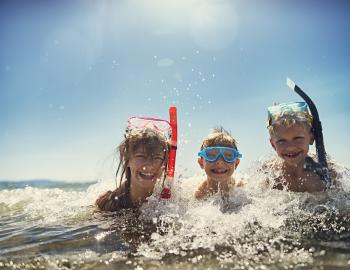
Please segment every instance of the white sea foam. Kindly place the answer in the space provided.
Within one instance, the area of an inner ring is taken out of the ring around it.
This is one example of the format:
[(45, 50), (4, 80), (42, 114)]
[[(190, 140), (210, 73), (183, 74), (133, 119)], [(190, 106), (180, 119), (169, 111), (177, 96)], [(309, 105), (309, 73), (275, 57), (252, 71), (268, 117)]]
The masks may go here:
[[(129, 238), (127, 226), (137, 226), (133, 229), (143, 237), (149, 235), (148, 240), (136, 239), (137, 247), (135, 254), (142, 258), (162, 260), (167, 256), (184, 256), (197, 265), (203, 262), (206, 256), (215, 256), (217, 262), (227, 264), (248, 262), (253, 265), (271, 262), (282, 261), (284, 265), (309, 265), (313, 262), (315, 252), (322, 252), (316, 249), (303, 249), (302, 241), (313, 239), (315, 234), (326, 239), (333, 239), (338, 246), (344, 246), (339, 235), (346, 237), (349, 223), (346, 218), (350, 215), (350, 197), (348, 193), (350, 185), (350, 171), (340, 165), (336, 166), (338, 174), (337, 179), (344, 190), (335, 190), (319, 194), (295, 193), (261, 188), (259, 182), (266, 178), (266, 174), (262, 174), (259, 169), (263, 160), (252, 164), (250, 169), (235, 176), (244, 179), (246, 186), (234, 189), (228, 197), (222, 198), (218, 193), (203, 201), (195, 201), (193, 193), (204, 179), (204, 175), (195, 175), (191, 177), (177, 179), (172, 190), (172, 199), (168, 201), (159, 200), (160, 182), (155, 193), (142, 208), (137, 221), (118, 223), (118, 216), (110, 217), (106, 215), (101, 218), (94, 205), (96, 198), (105, 191), (115, 188), (115, 180), (101, 181), (84, 190), (74, 190), (54, 188), (36, 188), (30, 187), (0, 191), (0, 213), (4, 216), (21, 216), (21, 223), (16, 225), (25, 227), (36, 226), (43, 228), (61, 225), (79, 227), (95, 224), (100, 228), (92, 238), (101, 243), (113, 237), (124, 237), (122, 233), (126, 232), (125, 241), (135, 241), (137, 234)], [(155, 229), (150, 229), (147, 224), (151, 224)], [(125, 242), (123, 250), (129, 246)]]

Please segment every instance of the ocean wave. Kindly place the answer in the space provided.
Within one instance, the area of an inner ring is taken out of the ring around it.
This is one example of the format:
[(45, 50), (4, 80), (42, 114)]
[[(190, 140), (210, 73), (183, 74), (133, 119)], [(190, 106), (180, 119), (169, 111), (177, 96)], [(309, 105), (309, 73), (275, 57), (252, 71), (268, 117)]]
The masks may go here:
[(247, 183), (246, 187), (233, 190), (225, 200), (219, 193), (203, 201), (196, 201), (192, 195), (205, 175), (200, 175), (177, 179), (173, 191), (173, 198), (169, 201), (159, 200), (160, 183), (155, 192), (139, 211), (125, 210), (118, 213), (107, 213), (99, 212), (94, 205), (96, 199), (102, 192), (115, 188), (115, 181), (111, 179), (87, 185), (83, 188), (74, 189), (54, 187), (38, 187), (28, 186), (0, 190), (0, 262), (4, 265), (29, 266), (36, 263), (48, 269), (107, 268), (140, 268), (165, 267), (173, 270), (181, 265), (184, 269), (199, 268), (227, 268), (240, 269), (265, 267), (270, 269), (293, 268), (330, 264), (331, 259), (337, 258), (337, 264), (340, 268), (347, 269), (350, 249), (350, 197), (348, 190), (350, 179), (347, 168), (339, 166), (338, 180), (342, 183), (343, 190), (333, 190), (319, 194), (297, 193), (274, 190), (262, 190), (258, 183), (266, 175), (261, 175), (258, 169), (261, 164), (257, 163), (247, 171), (238, 173), (237, 177), (243, 178)]

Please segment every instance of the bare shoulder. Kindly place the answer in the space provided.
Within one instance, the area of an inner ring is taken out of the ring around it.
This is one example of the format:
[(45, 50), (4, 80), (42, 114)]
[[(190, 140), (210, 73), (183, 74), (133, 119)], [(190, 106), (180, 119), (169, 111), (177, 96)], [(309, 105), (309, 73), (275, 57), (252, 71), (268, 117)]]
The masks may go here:
[(246, 185), (246, 181), (245, 180), (240, 178), (236, 178), (235, 180), (234, 178), (234, 186), (237, 187), (244, 187)]
[(267, 170), (276, 169), (280, 167), (281, 167), (282, 163), (280, 158), (273, 156), (275, 157), (269, 158), (271, 159), (266, 160), (262, 163), (262, 167), (261, 165), (262, 170)]
[(125, 192), (125, 187), (123, 184), (122, 186), (112, 191), (108, 191), (99, 196), (99, 197), (95, 202), (99, 209), (103, 211), (116, 211), (117, 198), (124, 192)]
[(207, 180), (204, 180), (200, 185), (196, 191), (195, 190), (194, 197), (198, 200), (204, 199), (207, 195), (208, 191), (208, 185)]
[(104, 193), (99, 196), (95, 203), (98, 207), (101, 210), (105, 210), (106, 207), (105, 206), (108, 202), (109, 201), (110, 201), (112, 194), (113, 196), (113, 191), (109, 191), (111, 190), (108, 191)]
[(263, 162), (260, 168), (259, 172), (262, 174), (260, 179), (258, 185), (260, 189), (265, 190), (270, 189), (276, 182), (280, 182), (281, 178), (282, 171), (281, 170), (282, 164), (280, 159), (276, 157), (273, 157)]

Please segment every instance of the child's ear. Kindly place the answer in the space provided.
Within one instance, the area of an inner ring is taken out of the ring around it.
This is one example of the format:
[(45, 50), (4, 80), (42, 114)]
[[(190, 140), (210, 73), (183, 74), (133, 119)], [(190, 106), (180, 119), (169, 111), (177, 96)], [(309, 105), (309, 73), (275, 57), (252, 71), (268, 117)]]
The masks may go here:
[(315, 139), (314, 138), (314, 134), (315, 133), (311, 132), (310, 137), (310, 143), (308, 144), (312, 145), (313, 144)]
[(276, 150), (275, 144), (274, 144), (272, 139), (270, 137), (270, 142), (271, 146), (275, 149), (273, 150)]
[(204, 169), (204, 163), (203, 158), (198, 158), (197, 163), (198, 161), (199, 166), (203, 169)]
[(240, 159), (237, 159), (235, 162), (235, 168), (237, 168), (237, 167), (240, 163)]

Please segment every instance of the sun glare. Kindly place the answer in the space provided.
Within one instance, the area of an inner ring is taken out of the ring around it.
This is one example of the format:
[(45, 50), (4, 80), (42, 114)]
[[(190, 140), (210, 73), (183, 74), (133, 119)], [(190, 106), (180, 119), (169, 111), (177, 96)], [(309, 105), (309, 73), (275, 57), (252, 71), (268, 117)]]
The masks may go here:
[(238, 19), (237, 14), (231, 2), (226, 0), (221, 1), (205, 0), (200, 1), (196, 0), (171, 0), (167, 1), (159, 0), (134, 0), (123, 3), (119, 8), (123, 8), (123, 14), (130, 14), (126, 17), (139, 27), (146, 27), (150, 28), (152, 33), (157, 34), (181, 33), (185, 35), (189, 35), (195, 44), (201, 48), (211, 50), (219, 50), (228, 47), (232, 42), (236, 35), (238, 27)]

